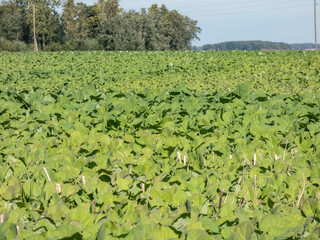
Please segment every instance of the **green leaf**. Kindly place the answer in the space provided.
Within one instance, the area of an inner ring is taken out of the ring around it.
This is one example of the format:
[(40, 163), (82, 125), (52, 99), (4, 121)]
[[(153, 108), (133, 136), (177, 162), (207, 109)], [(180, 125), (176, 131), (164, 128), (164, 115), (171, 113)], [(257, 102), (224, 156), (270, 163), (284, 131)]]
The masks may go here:
[(307, 217), (311, 217), (320, 218), (320, 205), (319, 201), (315, 199), (309, 198), (304, 201), (303, 200), (302, 207), (301, 207), (303, 212)]
[(84, 139), (84, 136), (78, 131), (73, 131), (71, 134), (70, 139), (71, 137), (71, 143), (73, 147), (78, 146), (79, 146), (83, 143)]
[(3, 189), (0, 192), (0, 193), (2, 192), (2, 195), (4, 199), (9, 200), (15, 199), (21, 196), (21, 193), (22, 189), (19, 181), (16, 176), (12, 175), (7, 179), (7, 186), (2, 186)]
[(131, 229), (129, 233), (126, 237), (126, 239), (134, 240), (137, 239), (146, 239), (146, 233), (144, 228), (145, 228), (143, 224), (141, 223), (138, 224)]
[(276, 237), (283, 237), (287, 238), (292, 237), (299, 233), (303, 231), (303, 219), (301, 216), (293, 215), (271, 214), (268, 214), (264, 217), (263, 217), (259, 225), (261, 230), (266, 233), (267, 233), (271, 236)]
[(48, 208), (46, 215), (47, 217), (51, 218), (55, 221), (60, 221), (68, 215), (70, 211), (69, 208), (68, 209), (66, 205), (60, 203), (56, 203)]
[(234, 92), (237, 95), (242, 99), (246, 99), (250, 94), (252, 90), (251, 85), (246, 83), (242, 83), (244, 84), (240, 84)]
[(255, 230), (255, 226), (249, 221), (241, 223), (235, 227), (234, 232), (234, 236), (237, 238), (235, 239), (244, 240), (249, 240), (251, 239), (253, 234)]
[(206, 216), (205, 215), (202, 219), (202, 224), (204, 228), (212, 233), (218, 234), (219, 232), (219, 228), (215, 223), (213, 220)]
[(189, 240), (194, 239), (215, 239), (215, 237), (213, 236), (207, 235), (209, 234), (205, 231), (198, 229), (195, 229), (188, 231), (186, 235), (186, 239), (191, 239)]
[(132, 181), (131, 179), (117, 179), (116, 181), (119, 192), (120, 191), (128, 190), (130, 185), (131, 185)]
[(181, 231), (185, 228), (186, 228), (190, 220), (190, 218), (184, 216), (179, 218), (171, 225), (176, 229), (176, 230)]
[(208, 207), (210, 202), (209, 199), (207, 199), (201, 208), (201, 212), (199, 213), (206, 215), (208, 214)]
[(49, 232), (48, 235), (48, 239), (58, 239), (67, 238), (76, 239), (82, 236), (81, 235), (80, 233), (81, 231), (82, 230), (77, 227), (71, 224), (62, 224), (61, 226), (57, 228), (54, 232)]
[(6, 222), (4, 223), (0, 223), (0, 239), (7, 240), (16, 239), (17, 235), (16, 225), (15, 225), (11, 223)]
[(166, 226), (162, 226), (162, 225), (151, 229), (147, 232), (146, 239), (160, 240), (167, 239), (174, 239), (178, 238), (178, 235), (170, 228)]

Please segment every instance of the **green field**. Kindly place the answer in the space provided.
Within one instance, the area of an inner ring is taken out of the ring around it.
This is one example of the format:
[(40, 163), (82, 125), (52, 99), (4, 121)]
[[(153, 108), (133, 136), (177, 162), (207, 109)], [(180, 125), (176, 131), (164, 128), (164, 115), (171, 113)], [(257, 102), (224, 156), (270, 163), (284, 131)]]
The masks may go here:
[(318, 239), (320, 235), (320, 134), (320, 52), (235, 52), (116, 52), (0, 53), (0, 215), (0, 239), (238, 239)]
[(173, 87), (183, 85), (191, 89), (199, 91), (233, 90), (241, 83), (250, 83), (255, 90), (261, 90), (269, 94), (278, 93), (296, 94), (302, 92), (316, 92), (320, 87), (319, 77), (320, 52), (250, 52), (240, 51), (226, 52), (222, 51), (214, 52), (193, 52), (88, 52), (42, 53), (38, 54), (32, 53), (0, 53), (0, 80), (4, 89), (31, 90), (35, 88), (40, 88), (46, 91), (56, 92), (66, 85), (73, 90), (81, 88), (91, 82), (100, 90), (104, 92), (110, 89), (116, 89), (122, 92), (134, 89), (142, 90), (146, 88)]

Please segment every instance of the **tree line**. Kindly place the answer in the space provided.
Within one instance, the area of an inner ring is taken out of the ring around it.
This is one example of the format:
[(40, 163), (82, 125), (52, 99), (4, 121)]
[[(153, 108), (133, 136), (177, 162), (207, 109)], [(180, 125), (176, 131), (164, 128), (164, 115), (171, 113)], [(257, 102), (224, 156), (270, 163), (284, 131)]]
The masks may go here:
[(44, 51), (107, 50), (113, 51), (120, 50), (188, 50), (192, 48), (192, 40), (199, 39), (198, 35), (201, 30), (197, 25), (197, 21), (181, 14), (175, 10), (170, 10), (164, 5), (153, 4), (150, 8), (137, 11), (132, 10), (126, 11), (121, 8), (118, 0), (100, 0), (92, 5), (88, 5), (82, 2), (76, 2), (73, 0), (67, 0), (63, 2), (60, 0), (2, 0), (0, 7), (0, 51), (27, 51), (33, 49), (33, 8), (35, 8), (35, 34), (39, 48)]
[(207, 44), (202, 47), (202, 50), (246, 50), (250, 51), (269, 50), (290, 50), (291, 48), (289, 44), (281, 42), (260, 41), (229, 41), (231, 42), (226, 42), (214, 44)]
[[(298, 50), (309, 50), (313, 49), (311, 50), (315, 49), (315, 43), (296, 43), (294, 44), (290, 44), (291, 49)], [(319, 47), (320, 45), (320, 43), (316, 43), (318, 44)]]

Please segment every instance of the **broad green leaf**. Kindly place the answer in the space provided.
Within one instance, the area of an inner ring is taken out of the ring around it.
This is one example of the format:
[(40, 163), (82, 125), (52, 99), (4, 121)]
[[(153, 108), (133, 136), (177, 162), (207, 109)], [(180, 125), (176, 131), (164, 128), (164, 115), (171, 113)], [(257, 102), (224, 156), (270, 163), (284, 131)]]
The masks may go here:
[(211, 219), (206, 216), (204, 216), (202, 220), (202, 224), (204, 228), (212, 233), (216, 233), (215, 234), (219, 233), (219, 228), (212, 219)]
[(16, 239), (17, 234), (16, 225), (15, 225), (11, 223), (6, 222), (4, 223), (0, 223), (0, 238), (5, 240)]
[(61, 226), (57, 228), (54, 232), (49, 232), (48, 237), (48, 239), (60, 239), (67, 238), (76, 239), (80, 237), (81, 236), (80, 231), (81, 233), (81, 229), (80, 229), (75, 226), (71, 224), (62, 224)]
[(255, 230), (255, 226), (249, 221), (241, 223), (235, 227), (234, 231), (234, 235), (236, 239), (243, 240), (248, 240), (252, 239), (252, 236)]
[(117, 183), (118, 190), (121, 191), (126, 190), (124, 191), (129, 190), (129, 186), (131, 185), (132, 181), (131, 179), (117, 179), (116, 183)]

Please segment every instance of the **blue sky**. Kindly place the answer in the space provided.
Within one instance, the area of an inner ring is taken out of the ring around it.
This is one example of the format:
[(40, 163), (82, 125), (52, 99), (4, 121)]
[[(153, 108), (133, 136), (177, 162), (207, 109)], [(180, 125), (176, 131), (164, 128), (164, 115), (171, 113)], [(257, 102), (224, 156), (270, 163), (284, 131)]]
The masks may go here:
[[(186, 15), (197, 21), (202, 30), (200, 36), (200, 40), (193, 43), (198, 46), (205, 44), (239, 40), (256, 40), (277, 41), (291, 43), (299, 43), (314, 42), (314, 0), (215, 0), (199, 0), (195, 1), (183, 0), (161, 0), (157, 1), (147, 0), (120, 0), (120, 6), (126, 10), (133, 9), (138, 11), (142, 8), (149, 8), (153, 3), (164, 4), (171, 10), (175, 9), (182, 14)], [(82, 0), (89, 5), (95, 2), (95, 0)], [(320, 20), (320, 9), (318, 5), (317, 9), (318, 13), (318, 20)], [(320, 21), (317, 21), (318, 26), (320, 26)]]

